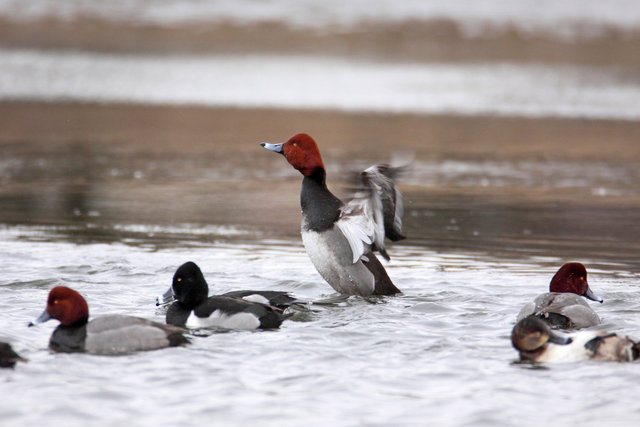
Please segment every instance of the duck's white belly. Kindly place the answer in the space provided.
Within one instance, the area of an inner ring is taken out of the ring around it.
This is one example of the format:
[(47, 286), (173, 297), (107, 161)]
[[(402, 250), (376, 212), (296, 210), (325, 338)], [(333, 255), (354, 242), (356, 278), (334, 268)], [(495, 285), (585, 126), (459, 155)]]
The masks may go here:
[(191, 312), (185, 324), (185, 327), (190, 329), (209, 328), (220, 328), (238, 330), (252, 330), (257, 329), (260, 325), (260, 320), (253, 314), (244, 312), (229, 314), (225, 313), (220, 310), (216, 310), (207, 317), (204, 318), (196, 316), (194, 312)]
[(572, 362), (588, 360), (592, 358), (592, 353), (585, 348), (586, 343), (600, 334), (594, 331), (583, 331), (571, 335), (572, 341), (569, 345), (548, 344), (545, 352), (541, 354), (537, 361), (542, 362)]
[(372, 294), (375, 288), (375, 277), (360, 260), (352, 264), (352, 254), (351, 249), (346, 238), (335, 227), (329, 230), (320, 232), (302, 230), (302, 240), (306, 250), (313, 264), (322, 277), (337, 291), (344, 294), (368, 296)]

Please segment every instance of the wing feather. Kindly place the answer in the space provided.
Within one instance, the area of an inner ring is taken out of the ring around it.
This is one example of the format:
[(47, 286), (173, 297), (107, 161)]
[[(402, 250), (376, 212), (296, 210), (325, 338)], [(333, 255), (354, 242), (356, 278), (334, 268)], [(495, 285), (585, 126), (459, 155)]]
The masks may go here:
[(346, 205), (342, 207), (336, 224), (349, 243), (352, 253), (353, 263), (357, 262), (363, 255), (371, 250), (378, 250), (385, 259), (389, 260), (384, 243), (385, 237), (395, 241), (405, 238), (402, 229), (403, 201), (401, 192), (395, 187), (394, 180), (403, 168), (381, 164), (369, 167), (359, 175), (359, 180), (356, 192), (353, 199)]

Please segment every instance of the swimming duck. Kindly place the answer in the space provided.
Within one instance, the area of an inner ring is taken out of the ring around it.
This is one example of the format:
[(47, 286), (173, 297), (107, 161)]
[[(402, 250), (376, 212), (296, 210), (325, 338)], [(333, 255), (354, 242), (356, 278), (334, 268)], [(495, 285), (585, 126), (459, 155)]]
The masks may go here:
[(194, 262), (187, 262), (178, 268), (173, 277), (172, 284), (168, 291), (156, 300), (157, 305), (170, 302), (176, 300), (169, 308), (166, 315), (166, 322), (171, 325), (182, 326), (192, 329), (207, 328), (239, 329), (243, 330), (266, 329), (278, 328), (287, 317), (280, 308), (262, 303), (271, 301), (282, 306), (287, 306), (286, 301), (297, 301), (284, 292), (272, 291), (236, 291), (224, 295), (208, 297), (208, 285), (199, 267)]
[[(295, 305), (303, 305), (307, 303), (296, 298), (287, 292), (281, 291), (259, 290), (239, 290), (227, 292), (217, 296), (242, 299), (246, 301), (255, 302), (272, 306), (284, 310), (289, 307)], [(208, 285), (198, 265), (193, 262), (189, 261), (180, 266), (176, 272), (182, 272), (181, 280), (187, 278), (195, 283), (199, 283), (199, 286), (206, 286), (208, 291)], [(156, 298), (156, 306), (163, 305), (174, 301), (173, 284), (164, 294)]]
[(402, 229), (403, 206), (401, 193), (395, 188), (394, 181), (401, 169), (381, 164), (370, 167), (360, 174), (358, 187), (353, 200), (346, 205), (330, 192), (326, 184), (326, 172), (317, 144), (310, 135), (302, 133), (293, 136), (286, 142), (277, 144), (261, 143), (264, 148), (284, 155), (288, 162), (303, 175), (301, 194), (302, 220), (301, 229), (303, 243), (313, 264), (322, 277), (338, 292), (350, 295), (393, 295), (401, 292), (393, 283), (373, 251), (378, 251), (385, 259), (390, 260), (384, 245), (385, 237), (393, 241), (405, 239)]
[(561, 335), (551, 330), (547, 323), (535, 316), (528, 316), (517, 323), (512, 331), (511, 338), (512, 344), (519, 352), (522, 361), (541, 362), (573, 362), (586, 360), (609, 361), (630, 361), (637, 360), (640, 356), (640, 343), (635, 342), (627, 337), (621, 337), (616, 334), (605, 331), (583, 331), (574, 333), (568, 336)]
[(52, 350), (60, 352), (85, 352), (93, 354), (108, 355), (128, 354), (137, 351), (153, 350), (173, 346), (183, 345), (189, 342), (187, 338), (182, 335), (182, 329), (141, 318), (117, 314), (100, 316), (88, 321), (89, 313), (87, 302), (78, 292), (68, 287), (59, 286), (52, 289), (49, 294), (46, 308), (40, 316), (28, 325), (33, 326), (55, 318), (61, 322), (50, 337), (49, 346)]
[(518, 321), (530, 315), (538, 316), (546, 322), (553, 328), (568, 329), (578, 329), (598, 325), (601, 319), (582, 297), (602, 303), (604, 301), (592, 292), (587, 281), (587, 271), (584, 265), (576, 262), (563, 264), (553, 277), (550, 283), (550, 292), (539, 295), (534, 301), (529, 303), (522, 308), (518, 316)]
[(0, 342), (0, 368), (13, 368), (17, 361), (27, 361), (15, 352), (9, 343), (4, 342)]

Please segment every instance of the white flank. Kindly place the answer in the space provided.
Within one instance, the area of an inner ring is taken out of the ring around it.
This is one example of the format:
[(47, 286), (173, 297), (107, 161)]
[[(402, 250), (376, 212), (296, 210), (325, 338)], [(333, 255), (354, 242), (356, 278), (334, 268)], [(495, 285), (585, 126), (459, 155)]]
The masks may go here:
[(192, 312), (188, 318), (185, 325), (188, 329), (211, 328), (218, 328), (242, 330), (252, 330), (257, 329), (260, 325), (259, 319), (253, 314), (244, 312), (229, 314), (225, 313), (220, 310), (215, 310), (210, 316), (203, 318), (197, 316)]
[(259, 294), (254, 294), (243, 297), (242, 299), (250, 302), (254, 302), (269, 305), (269, 300), (265, 297)]
[(572, 362), (588, 360), (591, 358), (592, 353), (585, 348), (586, 343), (599, 335), (598, 331), (584, 331), (571, 334), (572, 342), (567, 345), (561, 345), (549, 343), (547, 348), (538, 361), (543, 362)]

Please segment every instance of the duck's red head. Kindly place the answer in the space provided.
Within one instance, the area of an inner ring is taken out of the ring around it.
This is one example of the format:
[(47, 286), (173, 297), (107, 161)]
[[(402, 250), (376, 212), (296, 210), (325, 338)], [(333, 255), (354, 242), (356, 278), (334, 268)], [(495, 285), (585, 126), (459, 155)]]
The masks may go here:
[(325, 171), (325, 168), (318, 147), (314, 139), (309, 134), (301, 133), (293, 136), (286, 143), (276, 144), (262, 143), (261, 145), (269, 150), (283, 154), (287, 160), (293, 167), (301, 172), (305, 176), (311, 176), (319, 170)]
[(52, 289), (49, 294), (47, 303), (47, 307), (40, 317), (32, 322), (29, 327), (44, 322), (52, 318), (59, 320), (62, 325), (67, 326), (76, 325), (86, 323), (89, 313), (87, 302), (79, 293), (72, 289), (63, 286), (59, 286)]
[(601, 303), (604, 301), (599, 297), (594, 294), (589, 287), (587, 279), (587, 270), (583, 264), (573, 262), (575, 263), (566, 263), (559, 269), (553, 277), (550, 283), (550, 292), (564, 292), (573, 293)]

